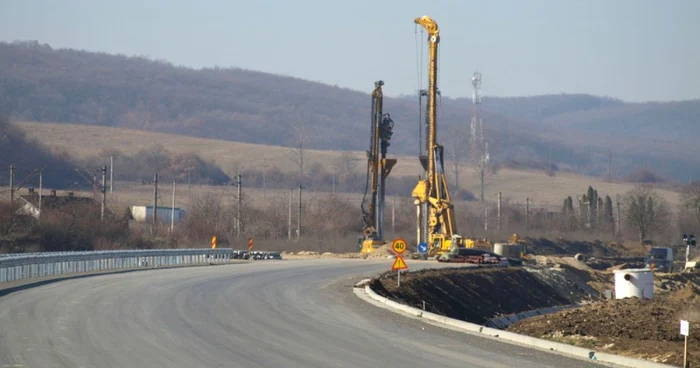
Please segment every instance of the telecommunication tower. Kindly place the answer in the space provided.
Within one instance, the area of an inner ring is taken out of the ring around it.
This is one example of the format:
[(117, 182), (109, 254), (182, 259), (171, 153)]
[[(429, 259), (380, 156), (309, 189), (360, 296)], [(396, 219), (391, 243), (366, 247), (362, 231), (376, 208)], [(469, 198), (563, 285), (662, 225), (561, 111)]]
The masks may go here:
[(484, 142), (482, 121), (479, 115), (479, 111), (478, 107), (481, 103), (481, 86), (482, 76), (480, 72), (475, 72), (472, 77), (473, 95), (472, 93), (473, 106), (472, 117), (470, 125), (470, 141), (471, 159), (484, 164), (488, 161), (488, 148), (487, 143)]

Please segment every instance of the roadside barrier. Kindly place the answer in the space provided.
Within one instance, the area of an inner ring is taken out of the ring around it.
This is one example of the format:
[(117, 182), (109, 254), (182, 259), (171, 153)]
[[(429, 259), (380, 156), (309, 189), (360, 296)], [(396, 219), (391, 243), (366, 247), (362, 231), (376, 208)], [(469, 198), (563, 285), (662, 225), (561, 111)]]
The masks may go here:
[(61, 252), (0, 254), (0, 283), (24, 279), (76, 273), (96, 272), (108, 270), (164, 267), (171, 266), (229, 262), (233, 257), (233, 250), (229, 248), (203, 248), (196, 249), (133, 250)]

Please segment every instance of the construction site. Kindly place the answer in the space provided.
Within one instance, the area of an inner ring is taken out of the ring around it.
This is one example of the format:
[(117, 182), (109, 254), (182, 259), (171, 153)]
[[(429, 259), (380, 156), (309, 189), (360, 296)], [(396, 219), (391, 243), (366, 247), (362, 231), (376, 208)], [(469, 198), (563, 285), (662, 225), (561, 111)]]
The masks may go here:
[[(123, 151), (100, 145), (98, 154), (85, 148), (78, 162), (58, 148), (36, 156), (47, 163), (16, 183), (18, 167), (10, 161), (8, 201), (0, 221), (0, 367), (46, 366), (51, 361), (63, 366), (219, 365), (229, 361), (248, 366), (399, 366), (578, 367), (611, 364), (630, 367), (700, 367), (700, 255), (694, 235), (700, 226), (700, 183), (690, 179), (698, 164), (675, 146), (692, 145), (683, 133), (690, 106), (627, 106), (627, 101), (579, 96), (583, 102), (503, 103), (510, 93), (561, 90), (549, 81), (572, 75), (575, 87), (587, 91), (581, 80), (607, 77), (597, 69), (620, 70), (643, 51), (631, 40), (651, 38), (624, 21), (605, 35), (631, 33), (615, 57), (591, 30), (603, 27), (589, 14), (616, 14), (596, 8), (584, 18), (582, 9), (564, 9), (586, 22), (567, 35), (562, 28), (574, 20), (541, 12), (562, 30), (547, 31), (531, 17), (521, 17), (512, 5), (507, 11), (491, 9), (500, 18), (514, 14), (532, 24), (513, 22), (495, 40), (444, 25), (453, 49), (462, 48), (470, 65), (450, 51), (442, 53), (467, 73), (440, 84), (442, 31), (436, 20), (426, 15), (415, 18), (417, 88), (412, 96), (388, 97), (412, 76), (385, 69), (353, 95), (339, 87), (293, 84), (291, 55), (336, 54), (340, 49), (282, 49), (284, 63), (262, 52), (274, 37), (296, 46), (292, 39), (251, 27), (247, 33), (257, 49), (232, 55), (238, 63), (259, 63), (242, 57), (261, 54), (284, 65), (283, 80), (267, 76), (241, 77), (242, 67), (188, 67), (143, 57), (89, 58), (88, 52), (60, 53), (38, 43), (0, 46), (16, 53), (1, 60), (16, 77), (6, 79), (7, 110), (29, 123), (69, 123), (172, 133), (168, 147), (130, 142), (140, 134), (124, 135)], [(223, 55), (223, 47), (210, 47), (191, 31), (202, 28), (210, 32), (224, 4), (218, 4), (202, 26), (188, 28), (190, 38), (171, 39), (188, 58), (211, 49)], [(488, 175), (515, 168), (549, 182), (556, 172), (582, 174), (545, 187), (507, 175), (493, 179), (513, 186), (490, 186)], [(124, 173), (124, 214), (112, 206), (113, 165)], [(382, 62), (396, 69), (401, 42), (382, 34)], [(19, 132), (12, 158), (24, 170), (34, 164)], [(349, 61), (357, 52), (348, 38), (330, 36), (324, 41), (306, 41), (307, 47), (335, 41)], [(617, 166), (639, 165), (644, 178), (632, 180), (633, 170), (619, 170), (620, 187), (611, 174), (611, 155), (621, 155)], [(337, 69), (355, 77), (369, 68), (325, 61), (340, 84)], [(212, 160), (194, 153), (223, 138), (243, 144), (235, 155), (228, 146), (207, 147)], [(55, 180), (66, 175), (43, 170), (60, 164), (77, 173), (85, 183)], [(671, 181), (653, 173), (649, 165), (665, 165), (682, 176)], [(284, 25), (302, 5), (297, 3), (280, 17), (260, 23)], [(61, 139), (45, 132), (46, 140), (72, 145), (77, 127)], [(179, 145), (172, 136), (196, 132), (197, 142)], [(241, 187), (252, 188), (262, 182), (262, 198), (244, 195)], [(46, 185), (45, 177), (68, 189), (64, 198)], [(482, 81), (496, 101), (482, 108)], [(649, 53), (656, 56), (667, 38), (658, 35)], [(472, 14), (473, 29), (496, 29)], [(154, 17), (145, 17), (149, 32), (164, 29)], [(182, 11), (192, 25), (198, 18), (198, 8)], [(153, 35), (143, 38), (164, 48), (170, 43)], [(79, 13), (96, 32), (99, 18)], [(494, 55), (484, 59), (475, 49), (485, 44)], [(600, 84), (603, 92), (615, 93), (611, 78)], [(574, 36), (589, 31), (590, 49)], [(52, 62), (49, 56), (73, 62), (78, 68)], [(159, 194), (158, 184), (171, 183), (173, 191)], [(95, 198), (74, 195), (87, 185)], [(230, 33), (231, 22), (223, 19), (220, 34)], [(81, 164), (103, 160), (98, 171)], [(617, 65), (577, 54), (615, 59)], [(305, 72), (321, 68), (304, 59)], [(189, 40), (199, 48), (194, 52), (181, 47)], [(176, 189), (188, 205), (176, 206)], [(137, 32), (138, 21), (130, 18), (128, 30)], [(191, 196), (194, 179), (203, 195)], [(556, 63), (571, 64), (566, 71), (552, 68)], [(354, 19), (349, 9), (331, 11)], [(664, 161), (643, 151), (662, 151)], [(284, 149), (272, 156), (267, 145)], [(40, 188), (26, 187), (36, 176)], [(443, 108), (441, 88), (450, 101)], [(545, 34), (557, 34), (557, 42), (546, 39)], [(657, 86), (668, 99), (676, 95)], [(324, 99), (331, 90), (341, 97)], [(363, 146), (354, 146), (360, 131)], [(651, 72), (636, 65), (639, 75)], [(527, 52), (541, 59), (525, 60)], [(532, 69), (512, 68), (516, 62)], [(153, 205), (140, 204), (142, 195)]]
[[(419, 129), (421, 136), (420, 160), (423, 170), (411, 195), (416, 206), (416, 247), (404, 252), (395, 252), (389, 239), (385, 239), (383, 230), (385, 180), (397, 160), (386, 158), (394, 122), (382, 107), (382, 81), (376, 82), (372, 97), (372, 118), (370, 126), (370, 148), (367, 152), (367, 185), (362, 203), (364, 231), (358, 241), (358, 253), (341, 254), (304, 252), (283, 254), (286, 258), (331, 257), (377, 259), (398, 258), (402, 261), (454, 263), (460, 267), (404, 271), (393, 269), (372, 280), (369, 285), (374, 292), (398, 303), (452, 318), (535, 337), (676, 366), (683, 365), (684, 338), (679, 332), (679, 320), (687, 321), (692, 325), (700, 322), (700, 273), (690, 254), (696, 242), (693, 236), (683, 235), (684, 246), (654, 246), (650, 243), (596, 242), (519, 238), (516, 234), (500, 243), (459, 234), (444, 168), (444, 150), (437, 140), (437, 62), (440, 34), (437, 23), (428, 16), (415, 18), (415, 23), (428, 34), (428, 88), (419, 92), (420, 105), (425, 104), (424, 129)], [(472, 77), (474, 107), (470, 125), (469, 151), (472, 161), (483, 169), (489, 160), (488, 145), (483, 138), (483, 127), (477, 112), (481, 97), (481, 72)], [(700, 332), (691, 327), (687, 340), (688, 366), (700, 366)], [(684, 252), (686, 256), (684, 263), (672, 254)]]

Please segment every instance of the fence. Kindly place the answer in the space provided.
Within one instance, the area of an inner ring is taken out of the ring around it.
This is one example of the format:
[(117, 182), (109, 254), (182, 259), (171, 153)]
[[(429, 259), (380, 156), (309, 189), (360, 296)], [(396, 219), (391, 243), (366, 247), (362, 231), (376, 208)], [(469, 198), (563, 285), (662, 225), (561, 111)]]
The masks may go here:
[(0, 254), (0, 283), (24, 279), (57, 275), (121, 269), (154, 267), (227, 262), (232, 259), (233, 250), (229, 248), (203, 249), (144, 250), (106, 251), (63, 252)]

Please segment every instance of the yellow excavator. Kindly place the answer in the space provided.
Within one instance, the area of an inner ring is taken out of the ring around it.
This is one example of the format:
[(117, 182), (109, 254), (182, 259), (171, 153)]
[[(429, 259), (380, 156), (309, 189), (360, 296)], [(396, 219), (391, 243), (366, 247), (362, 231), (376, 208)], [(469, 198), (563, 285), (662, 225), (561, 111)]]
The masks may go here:
[(428, 35), (429, 51), (429, 65), (427, 99), (427, 119), (428, 131), (426, 145), (426, 155), (419, 158), (422, 166), (425, 171), (425, 180), (419, 180), (411, 194), (418, 208), (419, 217), (427, 216), (427, 230), (419, 224), (419, 243), (422, 237), (427, 240), (428, 250), (426, 257), (436, 257), (459, 248), (474, 248), (478, 243), (471, 239), (466, 239), (457, 234), (457, 228), (455, 222), (454, 206), (451, 200), (444, 169), (443, 146), (437, 144), (436, 108), (437, 84), (437, 68), (438, 46), (440, 39), (439, 29), (437, 23), (427, 15), (414, 19), (415, 23), (423, 27)]
[[(375, 88), (372, 94), (372, 115), (370, 127), (370, 148), (367, 152), (367, 176), (363, 198), (361, 203), (363, 227), (362, 236), (358, 238), (358, 245), (361, 253), (370, 253), (386, 243), (383, 235), (385, 192), (385, 180), (398, 160), (386, 158), (389, 141), (393, 133), (394, 123), (389, 114), (383, 114), (383, 93), (382, 88), (384, 81), (375, 81)], [(368, 190), (371, 190), (371, 199), (369, 205), (365, 208)]]

